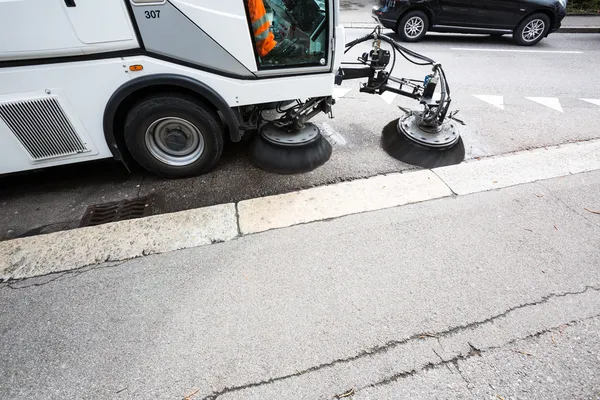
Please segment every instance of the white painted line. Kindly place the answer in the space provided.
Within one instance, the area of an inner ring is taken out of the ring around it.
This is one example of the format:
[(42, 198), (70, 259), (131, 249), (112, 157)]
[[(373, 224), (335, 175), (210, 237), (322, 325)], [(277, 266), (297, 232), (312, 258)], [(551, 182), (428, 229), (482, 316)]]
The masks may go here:
[(462, 195), (533, 182), (540, 180), (553, 178), (600, 169), (600, 140), (587, 142), (569, 144), (546, 149), (539, 149), (486, 159), (479, 161), (474, 160), (453, 166), (438, 168), (433, 171), (457, 194)]
[(580, 100), (596, 105), (600, 106), (600, 99), (580, 99)]
[(238, 234), (235, 204), (224, 204), (215, 206), (124, 221), (30, 237), (0, 242), (0, 280), (24, 278), (73, 269), (104, 262), (124, 260), (150, 254), (159, 253), (209, 244), (218, 241), (225, 241), (235, 238)]
[(353, 89), (349, 88), (343, 88), (335, 87), (333, 91), (333, 97), (334, 99), (338, 99), (343, 97), (347, 94)]
[(343, 146), (347, 144), (347, 143), (344, 137), (332, 127), (328, 124), (323, 122), (318, 124), (321, 129), (321, 134), (333, 145), (338, 145)]
[(563, 111), (562, 107), (558, 98), (544, 97), (524, 97), (527, 99), (534, 102), (538, 103), (555, 110), (560, 112), (563, 113)]
[(392, 92), (387, 91), (380, 95), (380, 97), (388, 104), (392, 104), (392, 103), (397, 96), (397, 94)]
[(386, 208), (443, 197), (451, 195), (451, 191), (435, 174), (428, 170), (388, 175), (330, 185), (279, 195), (243, 201), (238, 204), (240, 228), (243, 234), (253, 233), (352, 214)]
[(540, 50), (532, 50), (510, 49), (496, 49), (474, 48), (451, 48), (451, 50), (460, 51), (469, 51), (492, 52), (504, 52), (527, 53), (545, 53), (566, 54), (583, 54), (583, 51), (562, 51)]
[(504, 103), (503, 96), (493, 95), (472, 95), (475, 97), (496, 107), (502, 110), (504, 110)]

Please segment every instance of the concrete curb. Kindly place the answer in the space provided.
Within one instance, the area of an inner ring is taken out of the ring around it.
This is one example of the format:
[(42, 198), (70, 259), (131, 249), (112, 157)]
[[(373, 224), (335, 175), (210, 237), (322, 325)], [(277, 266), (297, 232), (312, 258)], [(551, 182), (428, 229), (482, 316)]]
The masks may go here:
[(0, 280), (18, 279), (75, 269), (104, 262), (125, 260), (152, 254), (199, 246), (229, 240), (238, 236), (236, 209), (234, 204), (225, 204), (215, 206), (100, 225), (0, 242)]
[(149, 217), (0, 242), (0, 281), (20, 279), (70, 270), (111, 261), (121, 261), (137, 257), (231, 240), (244, 235), (355, 214), (456, 195), (465, 195), (600, 169), (600, 139), (520, 152), (478, 160), (470, 160), (458, 165), (434, 169), (392, 174), (329, 185), (278, 195), (242, 201), (236, 205), (232, 203)]
[[(558, 33), (600, 33), (600, 26), (564, 26), (558, 29)], [(352, 22), (350, 23), (345, 23), (343, 28), (350, 29), (374, 29), (378, 24), (374, 23)]]

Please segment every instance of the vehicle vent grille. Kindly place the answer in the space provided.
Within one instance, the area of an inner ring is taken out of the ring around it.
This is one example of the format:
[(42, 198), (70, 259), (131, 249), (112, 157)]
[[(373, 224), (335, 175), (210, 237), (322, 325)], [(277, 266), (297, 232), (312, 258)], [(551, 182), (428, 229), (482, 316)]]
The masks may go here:
[(64, 112), (57, 99), (53, 97), (48, 98), (25, 100), (21, 101), (0, 103), (0, 117), (13, 133), (34, 160), (38, 161), (90, 151), (82, 141)]

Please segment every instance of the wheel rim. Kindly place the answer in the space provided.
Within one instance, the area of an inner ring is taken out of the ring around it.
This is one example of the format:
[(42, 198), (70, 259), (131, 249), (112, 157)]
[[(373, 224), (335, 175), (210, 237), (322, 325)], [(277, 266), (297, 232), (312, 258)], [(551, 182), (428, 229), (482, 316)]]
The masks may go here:
[(422, 34), (424, 27), (424, 19), (415, 16), (410, 18), (405, 24), (404, 31), (407, 37), (411, 38), (415, 38)]
[(535, 19), (527, 23), (523, 30), (522, 35), (523, 40), (527, 42), (533, 42), (541, 37), (545, 29), (545, 22), (540, 19)]
[(205, 144), (204, 137), (198, 128), (193, 124), (185, 119), (174, 117), (166, 117), (154, 121), (147, 129), (145, 135), (145, 142), (148, 149), (153, 156), (160, 161), (168, 165), (177, 166), (186, 166), (198, 160), (203, 153), (205, 148)]

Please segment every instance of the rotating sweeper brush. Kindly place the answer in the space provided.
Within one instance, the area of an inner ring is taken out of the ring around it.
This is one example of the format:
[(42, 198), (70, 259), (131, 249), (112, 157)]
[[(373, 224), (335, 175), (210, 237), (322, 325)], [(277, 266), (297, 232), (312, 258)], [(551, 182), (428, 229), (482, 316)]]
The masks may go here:
[(323, 112), (331, 114), (332, 98), (314, 98), (303, 102), (299, 100), (272, 104), (260, 111), (259, 116), (261, 126), (250, 144), (250, 158), (255, 165), (265, 170), (281, 174), (291, 174), (308, 172), (313, 170), (327, 162), (332, 154), (332, 146), (322, 135), (318, 127), (314, 124), (307, 121), (315, 115)]
[[(422, 110), (410, 110), (401, 108), (405, 115), (387, 125), (383, 131), (382, 144), (387, 153), (396, 159), (410, 164), (428, 168), (460, 163), (464, 158), (465, 152), (459, 130), (459, 124), (463, 124), (449, 109), (451, 101), (449, 86), (442, 66), (431, 59), (403, 47), (387, 36), (381, 33), (381, 28), (377, 27), (371, 34), (346, 44), (346, 53), (358, 44), (367, 41), (373, 41), (373, 49), (368, 53), (364, 53), (358, 60), (362, 67), (341, 68), (336, 80), (337, 85), (347, 79), (368, 78), (367, 83), (361, 85), (360, 91), (373, 94), (381, 94), (388, 91), (419, 101)], [(419, 80), (393, 77), (391, 74), (396, 63), (397, 54), (401, 55), (408, 61), (419, 66), (432, 66), (432, 73), (426, 76), (424, 80)], [(388, 43), (392, 47), (392, 52), (381, 48), (381, 41)], [(391, 69), (387, 70), (391, 60)]]

